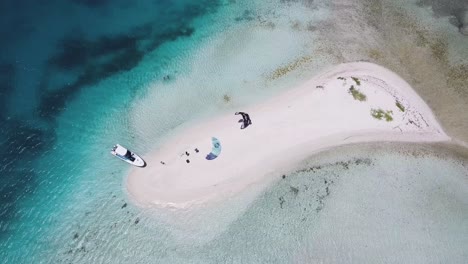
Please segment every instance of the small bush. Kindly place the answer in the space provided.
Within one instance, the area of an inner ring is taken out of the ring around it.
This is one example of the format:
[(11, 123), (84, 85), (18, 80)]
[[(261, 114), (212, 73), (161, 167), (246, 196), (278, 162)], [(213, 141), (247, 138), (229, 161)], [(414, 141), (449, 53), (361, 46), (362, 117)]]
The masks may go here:
[(382, 120), (384, 117), (387, 122), (393, 121), (393, 117), (392, 116), (393, 112), (390, 110), (385, 111), (381, 109), (371, 109), (371, 115), (375, 118), (379, 120)]
[(396, 104), (396, 105), (400, 110), (401, 112), (405, 112), (405, 108), (397, 99)]
[(361, 84), (361, 83), (359, 79), (355, 77), (351, 77), (355, 82), (358, 86)]
[(361, 92), (357, 89), (355, 89), (353, 85), (352, 85), (349, 90), (349, 92), (353, 97), (354, 99), (363, 102), (361, 101), (366, 101), (367, 98), (366, 95)]

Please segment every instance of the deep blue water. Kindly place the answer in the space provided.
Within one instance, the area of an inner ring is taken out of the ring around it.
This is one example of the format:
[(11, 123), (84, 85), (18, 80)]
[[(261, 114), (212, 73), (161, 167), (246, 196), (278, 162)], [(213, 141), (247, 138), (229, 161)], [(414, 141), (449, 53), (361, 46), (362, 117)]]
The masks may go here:
[[(0, 53), (0, 125), (1, 129), (0, 154), (0, 197), (1, 201), (0, 220), (0, 240), (11, 239), (9, 224), (22, 220), (19, 205), (34, 198), (36, 188), (39, 183), (47, 180), (54, 173), (36, 169), (35, 164), (56, 146), (57, 128), (57, 118), (80, 93), (105, 80), (129, 71), (139, 65), (146, 55), (156, 50), (163, 44), (173, 42), (181, 38), (189, 38), (196, 29), (191, 26), (192, 20), (209, 12), (214, 12), (219, 4), (217, 0), (197, 1), (129, 1), (85, 0), (51, 1), (1, 1), (0, 6), (0, 33), (2, 37)], [(111, 93), (122, 93), (127, 96), (123, 99), (129, 102), (137, 90), (143, 88), (145, 83), (157, 78), (162, 78), (163, 72), (154, 71), (146, 80), (134, 81), (130, 87), (124, 85), (108, 91)], [(53, 171), (61, 169), (50, 164)], [(55, 184), (60, 185), (61, 179), (57, 178)], [(130, 75), (124, 77), (129, 79), (138, 77)], [(103, 115), (102, 111), (97, 111), (97, 115)], [(130, 93), (121, 89), (134, 90)], [(93, 108), (97, 105), (87, 105)], [(91, 115), (90, 120), (96, 118)]]

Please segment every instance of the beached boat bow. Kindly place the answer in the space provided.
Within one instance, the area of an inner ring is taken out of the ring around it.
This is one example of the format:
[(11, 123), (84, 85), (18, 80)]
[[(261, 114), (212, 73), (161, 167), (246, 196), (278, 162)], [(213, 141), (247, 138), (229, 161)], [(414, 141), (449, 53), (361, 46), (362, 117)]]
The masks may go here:
[(138, 167), (144, 167), (146, 166), (146, 162), (139, 156), (135, 153), (118, 144), (117, 144), (111, 149), (111, 154), (124, 161)]

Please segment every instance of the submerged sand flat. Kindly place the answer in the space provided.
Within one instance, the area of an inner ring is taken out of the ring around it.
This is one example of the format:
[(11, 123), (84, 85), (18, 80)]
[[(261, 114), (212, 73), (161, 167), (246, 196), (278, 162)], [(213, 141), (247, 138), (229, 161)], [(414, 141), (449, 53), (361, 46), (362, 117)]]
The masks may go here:
[[(395, 141), (428, 142), (449, 140), (429, 108), (407, 83), (395, 74), (378, 65), (362, 62), (338, 65), (311, 79), (302, 85), (263, 103), (239, 110), (250, 114), (253, 124), (244, 130), (240, 130), (239, 116), (232, 113), (204, 122), (179, 134), (145, 157), (149, 167), (142, 169), (133, 169), (128, 177), (127, 186), (129, 194), (142, 206), (152, 205), (182, 207), (230, 196), (253, 184), (291, 170), (300, 161), (312, 154), (331, 147), (358, 142), (381, 141)], [(212, 136), (220, 141), (222, 151), (215, 160), (207, 160), (206, 156), (212, 151)]]

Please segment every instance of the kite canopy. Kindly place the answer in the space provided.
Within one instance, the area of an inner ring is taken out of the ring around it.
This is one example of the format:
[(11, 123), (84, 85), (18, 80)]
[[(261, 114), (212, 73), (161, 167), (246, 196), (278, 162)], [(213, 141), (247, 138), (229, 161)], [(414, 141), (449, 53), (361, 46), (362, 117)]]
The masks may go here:
[(221, 150), (221, 146), (220, 142), (217, 138), (213, 137), (212, 138), (212, 149), (211, 151), (206, 157), (207, 160), (213, 160), (217, 158), (220, 154)]

